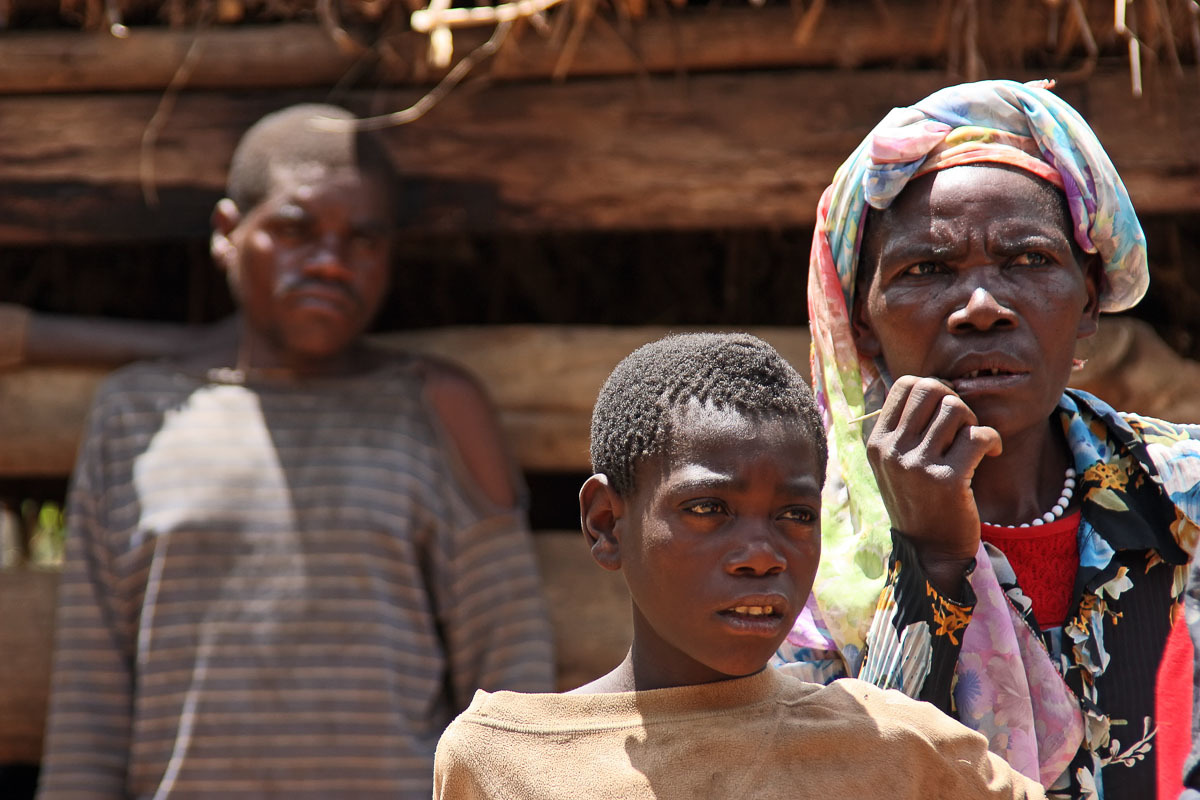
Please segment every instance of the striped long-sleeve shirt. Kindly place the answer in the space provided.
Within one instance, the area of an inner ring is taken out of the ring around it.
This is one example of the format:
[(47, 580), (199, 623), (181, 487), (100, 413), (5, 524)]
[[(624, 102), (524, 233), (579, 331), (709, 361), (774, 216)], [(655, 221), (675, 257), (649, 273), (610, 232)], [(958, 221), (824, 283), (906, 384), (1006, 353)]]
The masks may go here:
[(42, 800), (67, 798), (308, 797), (430, 797), (433, 752), (442, 729), (478, 689), (552, 690), (551, 638), (523, 514), (493, 507), (470, 480), (424, 401), (421, 362), (398, 360), (366, 377), (282, 385), (224, 384), (158, 364), (134, 365), (111, 376), (97, 395), (70, 492), (68, 554), (62, 581)]

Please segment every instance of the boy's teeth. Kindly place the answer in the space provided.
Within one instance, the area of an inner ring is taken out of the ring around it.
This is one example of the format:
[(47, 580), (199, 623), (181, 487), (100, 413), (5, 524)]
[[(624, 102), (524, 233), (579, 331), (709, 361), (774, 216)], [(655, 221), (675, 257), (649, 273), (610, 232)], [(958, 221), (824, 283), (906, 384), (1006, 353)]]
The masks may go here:
[(773, 613), (773, 606), (738, 606), (733, 609), (734, 612), (739, 614), (754, 615), (768, 615)]
[(964, 378), (973, 378), (982, 375), (996, 376), (1000, 373), (999, 369), (991, 369), (973, 370), (963, 375)]

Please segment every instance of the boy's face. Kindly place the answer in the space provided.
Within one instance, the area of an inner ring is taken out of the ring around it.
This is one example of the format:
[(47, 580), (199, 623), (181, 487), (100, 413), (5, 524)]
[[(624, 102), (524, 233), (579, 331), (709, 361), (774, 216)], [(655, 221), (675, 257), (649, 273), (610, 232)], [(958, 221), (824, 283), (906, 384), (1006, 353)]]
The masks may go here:
[(636, 488), (627, 498), (618, 498), (612, 534), (634, 605), (633, 665), (641, 688), (697, 684), (752, 674), (762, 668), (783, 640), (809, 595), (820, 555), (820, 465), (811, 437), (798, 422), (777, 418), (754, 420), (734, 411), (721, 411), (694, 405), (676, 417), (670, 451), (640, 463)]
[(243, 350), (254, 367), (320, 368), (343, 351), (365, 330), (386, 296), (390, 267), (390, 212), (383, 187), (354, 168), (331, 170), (316, 166), (278, 171), (269, 197), (245, 213), (226, 199), (214, 215), (214, 253), (226, 270), (243, 312)]

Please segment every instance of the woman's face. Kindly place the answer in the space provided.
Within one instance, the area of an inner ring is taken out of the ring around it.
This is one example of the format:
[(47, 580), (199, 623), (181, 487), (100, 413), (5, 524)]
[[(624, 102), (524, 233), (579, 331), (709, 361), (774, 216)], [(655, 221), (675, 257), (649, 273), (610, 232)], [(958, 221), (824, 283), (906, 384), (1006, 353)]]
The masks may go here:
[(859, 285), (852, 315), (857, 346), (864, 355), (882, 358), (893, 378), (908, 375), (937, 377), (949, 382), (985, 425), (995, 427), (1002, 436), (1043, 424), (1066, 386), (1071, 371), (1076, 341), (1096, 332), (1098, 309), (1097, 271), (1073, 243), (1070, 218), (1061, 195), (1047, 183), (1023, 171), (996, 166), (974, 165), (949, 168), (912, 181), (888, 209), (877, 213), (864, 237), (860, 268), (872, 277)]

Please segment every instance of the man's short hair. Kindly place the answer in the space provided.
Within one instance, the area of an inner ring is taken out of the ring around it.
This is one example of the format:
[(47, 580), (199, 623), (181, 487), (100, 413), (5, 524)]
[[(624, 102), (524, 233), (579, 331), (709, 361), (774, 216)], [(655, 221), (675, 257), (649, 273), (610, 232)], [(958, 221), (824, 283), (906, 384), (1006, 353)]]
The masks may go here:
[(340, 107), (326, 104), (298, 104), (266, 115), (245, 132), (235, 149), (227, 178), (226, 194), (244, 214), (259, 204), (271, 193), (273, 177), (282, 168), (316, 165), (327, 169), (356, 168), (369, 177), (379, 179), (390, 195), (395, 192), (396, 171), (380, 135), (374, 132), (358, 132), (350, 125), (321, 125), (320, 119), (351, 121), (357, 120), (354, 114)]
[(691, 333), (672, 335), (640, 347), (618, 364), (599, 393), (591, 421), (591, 456), (593, 472), (605, 474), (616, 492), (625, 497), (634, 490), (638, 464), (648, 457), (664, 452), (670, 446), (671, 428), (679, 411), (692, 401), (753, 416), (794, 418), (811, 435), (823, 474), (827, 457), (826, 435), (810, 388), (796, 371), (770, 344), (746, 333)]

